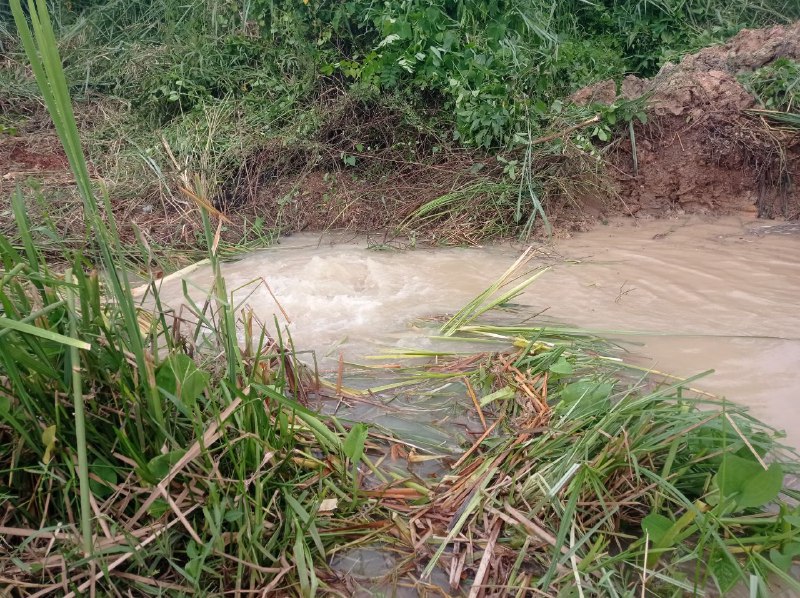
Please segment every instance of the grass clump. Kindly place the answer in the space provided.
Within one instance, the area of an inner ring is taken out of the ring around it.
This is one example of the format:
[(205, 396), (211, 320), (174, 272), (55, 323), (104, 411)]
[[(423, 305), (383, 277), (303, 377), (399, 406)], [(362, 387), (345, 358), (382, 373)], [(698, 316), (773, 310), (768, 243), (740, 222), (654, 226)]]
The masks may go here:
[(586, 596), (693, 595), (715, 590), (724, 596), (737, 586), (750, 588), (752, 596), (767, 596), (776, 583), (800, 592), (800, 585), (789, 571), (798, 544), (797, 493), (786, 481), (799, 470), (797, 457), (780, 446), (778, 433), (747, 415), (744, 409), (690, 391), (691, 380), (667, 383), (633, 375), (603, 342), (586, 333), (542, 327), (464, 325), (457, 331), (460, 338), (494, 339), (517, 348), (486, 354), (483, 359), (441, 358), (433, 371), (469, 380), (486, 430), (431, 493), (429, 502), (411, 515), (411, 528), (427, 539), (425, 577), (437, 566), (449, 571), (450, 586), (472, 596), (484, 593)]
[[(474, 320), (511, 298), (541, 273), (526, 272), (524, 255), (504, 276), (446, 323), (439, 331), (450, 340), (499, 343), (501, 349), (469, 356), (437, 354), (436, 363), (408, 369), (420, 380), (462, 382), (484, 430), (429, 493), (429, 500), (411, 513), (409, 527), (424, 579), (438, 567), (448, 572), (451, 589), (469, 595), (635, 596), (726, 595), (736, 588), (747, 588), (752, 596), (767, 596), (776, 585), (796, 593), (800, 588), (791, 564), (796, 559), (800, 536), (797, 500), (800, 496), (792, 481), (800, 466), (796, 453), (781, 445), (779, 433), (748, 415), (745, 409), (691, 389), (692, 380), (674, 380), (624, 363), (618, 347), (590, 332), (549, 326), (482, 324)], [(409, 350), (389, 356), (395, 359), (424, 356)]]
[[(348, 517), (350, 537), (367, 515), (353, 489), (364, 434), (347, 436), (343, 427), (304, 408), (302, 388), (313, 386), (290, 354), (249, 321), (246, 349), (239, 348), (236, 317), (220, 276), (206, 304), (177, 319), (164, 312), (155, 293), (155, 307), (147, 311), (134, 302), (126, 274), (118, 269), (119, 246), (113, 216), (97, 199), (83, 157), (45, 3), (30, 4), (30, 26), (17, 0), (11, 3), (23, 41), (82, 194), (87, 227), (94, 231), (99, 265), (92, 264), (79, 252), (66, 252), (61, 258), (72, 266), (64, 272), (51, 267), (34, 244), (22, 194), (15, 193), (13, 207), (22, 246), (19, 250), (1, 236), (0, 334), (6, 338), (0, 347), (0, 437), (3, 477), (3, 575), (21, 593), (82, 594), (87, 591), (178, 592), (271, 589), (279, 593), (314, 594), (320, 584), (314, 565), (337, 538), (338, 516)], [(210, 260), (219, 274), (218, 246), (208, 214), (204, 213)], [(327, 509), (327, 524), (318, 512)]]
[(800, 113), (800, 63), (787, 58), (782, 57), (769, 64), (747, 75), (741, 77), (743, 81), (765, 109), (793, 113)]

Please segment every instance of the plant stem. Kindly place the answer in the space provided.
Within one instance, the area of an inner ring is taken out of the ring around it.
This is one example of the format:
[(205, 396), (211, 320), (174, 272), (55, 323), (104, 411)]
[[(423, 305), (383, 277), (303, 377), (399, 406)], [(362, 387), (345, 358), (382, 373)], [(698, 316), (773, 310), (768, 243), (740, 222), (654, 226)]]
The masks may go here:
[[(74, 405), (79, 484), (81, 511), (81, 526), (83, 549), (86, 556), (90, 556), (92, 552), (92, 539), (90, 494), (86, 434), (84, 400), (82, 390), (82, 381), (80, 367), (80, 356), (78, 347), (73, 345), (70, 349), (70, 357), (69, 364), (71, 369), (72, 389)], [(65, 272), (66, 294), (70, 323), (70, 336), (74, 339), (78, 339), (77, 324), (77, 316), (75, 312), (75, 294), (72, 286), (74, 282), (71, 268)]]

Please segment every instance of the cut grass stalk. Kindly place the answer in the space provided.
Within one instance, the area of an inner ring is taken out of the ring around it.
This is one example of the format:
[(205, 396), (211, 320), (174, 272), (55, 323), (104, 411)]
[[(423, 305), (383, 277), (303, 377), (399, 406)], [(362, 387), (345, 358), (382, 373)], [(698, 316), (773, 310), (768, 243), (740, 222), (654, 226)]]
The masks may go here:
[[(517, 296), (529, 285), (545, 272), (547, 268), (542, 269), (517, 284), (509, 290), (503, 290), (509, 285), (525, 275), (522, 270), (532, 257), (533, 247), (526, 250), (509, 269), (498, 278), (495, 282), (458, 312), (447, 322), (443, 325), (440, 331), (443, 336), (451, 336), (457, 329), (470, 323), (483, 314), (507, 303)], [(502, 290), (501, 294), (495, 295)]]

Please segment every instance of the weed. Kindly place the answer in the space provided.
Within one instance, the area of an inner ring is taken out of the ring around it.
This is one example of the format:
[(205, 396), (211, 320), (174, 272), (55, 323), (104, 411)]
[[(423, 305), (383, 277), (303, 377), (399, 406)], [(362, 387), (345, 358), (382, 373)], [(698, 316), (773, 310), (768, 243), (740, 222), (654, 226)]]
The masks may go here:
[[(322, 499), (338, 496), (337, 517), (357, 513), (362, 505), (351, 476), (361, 458), (364, 434), (346, 436), (332, 421), (312, 413), (299, 402), (298, 382), (306, 375), (295, 365), (292, 353), (250, 323), (247, 349), (238, 347), (236, 316), (219, 273), (219, 249), (208, 213), (202, 212), (208, 255), (217, 276), (207, 303), (176, 320), (162, 309), (154, 285), (150, 311), (134, 302), (127, 275), (117, 267), (121, 253), (113, 215), (98, 201), (85, 164), (45, 2), (32, 6), (29, 25), (17, 0), (11, 4), (23, 41), (82, 194), (87, 229), (94, 231), (101, 267), (99, 272), (80, 252), (67, 251), (61, 258), (73, 266), (62, 274), (49, 265), (33, 241), (21, 192), (14, 195), (14, 213), (22, 246), (19, 251), (0, 236), (3, 276), (0, 282), (2, 392), (0, 396), (0, 439), (3, 457), (5, 513), (3, 571), (20, 580), (22, 575), (45, 591), (78, 594), (125, 579), (134, 592), (146, 592), (166, 584), (179, 591), (201, 588), (210, 593), (265, 585), (310, 596), (320, 584), (314, 565), (338, 534), (333, 530), (322, 536), (315, 516)], [(43, 552), (55, 540), (67, 569), (53, 577)], [(203, 177), (183, 179), (202, 207)], [(158, 575), (165, 562), (174, 573)], [(221, 354), (225, 367), (214, 367)]]
[(776, 110), (791, 113), (800, 113), (800, 63), (782, 57), (750, 74), (740, 76), (741, 80), (756, 97), (765, 109)]

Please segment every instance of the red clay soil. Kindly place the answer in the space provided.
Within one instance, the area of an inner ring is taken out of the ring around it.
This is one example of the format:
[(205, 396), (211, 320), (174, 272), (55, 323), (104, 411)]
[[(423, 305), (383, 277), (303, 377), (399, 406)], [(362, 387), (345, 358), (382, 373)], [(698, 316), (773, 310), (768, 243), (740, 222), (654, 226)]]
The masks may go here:
[(39, 177), (43, 175), (56, 175), (62, 178), (69, 173), (69, 165), (66, 157), (54, 133), (48, 134), (34, 134), (17, 137), (5, 136), (0, 138), (0, 191), (6, 196), (5, 187), (13, 186), (15, 181), (30, 177)]
[(800, 21), (791, 25), (759, 30), (744, 30), (725, 44), (708, 48), (686, 57), (678, 64), (667, 63), (650, 81), (628, 76), (618, 90), (613, 82), (606, 81), (581, 90), (572, 97), (576, 103), (610, 103), (619, 97), (627, 99), (646, 98), (649, 122), (635, 126), (637, 172), (630, 139), (620, 142), (610, 158), (610, 171), (630, 213), (661, 215), (678, 212), (725, 213), (744, 211), (758, 212), (759, 216), (797, 218), (800, 214), (800, 135), (795, 131), (783, 130), (746, 111), (758, 107), (756, 100), (737, 79), (737, 75), (753, 71), (781, 57), (800, 60)]

